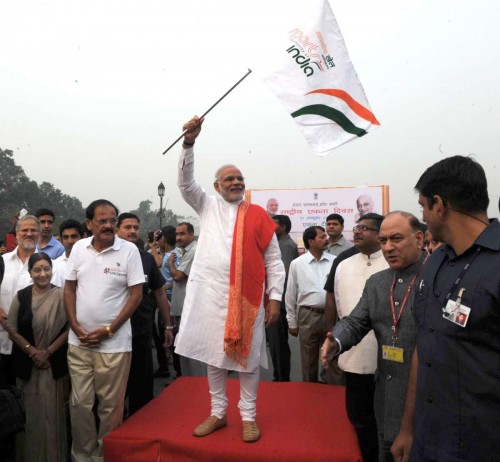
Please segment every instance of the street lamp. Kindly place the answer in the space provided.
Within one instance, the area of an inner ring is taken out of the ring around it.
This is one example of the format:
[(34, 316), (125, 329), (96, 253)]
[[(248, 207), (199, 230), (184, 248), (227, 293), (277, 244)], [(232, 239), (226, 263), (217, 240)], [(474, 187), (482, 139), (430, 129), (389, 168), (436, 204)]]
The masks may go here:
[(161, 182), (158, 187), (158, 195), (160, 198), (160, 208), (158, 212), (157, 211), (157, 215), (159, 218), (160, 230), (162, 227), (162, 220), (165, 216), (163, 208), (163, 198), (165, 194), (165, 187), (162, 182)]

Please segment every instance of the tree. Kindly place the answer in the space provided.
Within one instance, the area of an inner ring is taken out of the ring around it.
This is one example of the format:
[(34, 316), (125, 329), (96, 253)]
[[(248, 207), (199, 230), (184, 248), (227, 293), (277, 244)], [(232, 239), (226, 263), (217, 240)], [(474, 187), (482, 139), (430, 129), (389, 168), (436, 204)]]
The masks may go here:
[[(158, 211), (151, 210), (152, 200), (145, 200), (140, 202), (138, 208), (130, 212), (137, 215), (141, 221), (141, 236), (145, 241), (147, 234), (147, 232), (159, 229), (159, 222)], [(184, 220), (184, 217), (177, 215), (170, 209), (164, 209), (164, 216), (162, 219), (162, 226), (170, 225), (175, 226), (180, 222)]]
[(0, 232), (2, 237), (11, 227), (12, 217), (24, 207), (32, 213), (38, 208), (47, 207), (54, 211), (56, 218), (56, 224), (68, 218), (83, 220), (85, 215), (81, 202), (77, 198), (64, 194), (51, 183), (43, 182), (39, 185), (35, 181), (28, 179), (23, 168), (15, 164), (13, 150), (4, 150), (0, 149)]

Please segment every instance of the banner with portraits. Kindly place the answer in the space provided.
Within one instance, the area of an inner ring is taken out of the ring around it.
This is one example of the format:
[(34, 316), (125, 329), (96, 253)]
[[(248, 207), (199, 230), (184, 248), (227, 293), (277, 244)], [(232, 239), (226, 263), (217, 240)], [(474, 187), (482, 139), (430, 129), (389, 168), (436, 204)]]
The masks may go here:
[(340, 214), (344, 219), (344, 237), (351, 242), (353, 238), (352, 229), (358, 219), (364, 214), (373, 212), (383, 215), (389, 212), (389, 185), (380, 185), (378, 186), (348, 187), (338, 187), (311, 189), (261, 189), (247, 190), (246, 199), (252, 203), (262, 206), (271, 215), (288, 215), (292, 224), (290, 235), (298, 245), (302, 247), (302, 235), (305, 229), (311, 226), (325, 226), (327, 216), (331, 214)]

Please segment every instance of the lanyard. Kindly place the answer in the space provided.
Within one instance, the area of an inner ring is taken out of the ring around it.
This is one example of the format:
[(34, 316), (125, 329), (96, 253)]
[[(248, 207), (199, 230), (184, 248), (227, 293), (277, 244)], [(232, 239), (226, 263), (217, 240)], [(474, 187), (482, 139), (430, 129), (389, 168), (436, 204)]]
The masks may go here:
[(397, 336), (397, 329), (403, 312), (410, 295), (410, 293), (414, 286), (417, 278), (419, 274), (425, 265), (430, 255), (427, 255), (425, 259), (412, 279), (408, 287), (404, 298), (397, 316), (396, 313), (394, 298), (394, 291), (396, 284), (396, 274), (394, 274), (392, 286), (390, 292), (390, 299), (393, 322), (392, 331), (393, 329), (393, 336), (392, 338), (394, 347)]
[[(445, 298), (444, 305), (442, 309), (444, 313), (448, 316), (451, 314), (446, 311), (446, 307), (452, 295), (455, 291), (459, 285), (466, 272), (472, 264), (481, 251), (481, 247), (478, 246), (475, 251), (471, 258), (465, 265), (458, 276), (455, 280)], [(462, 295), (465, 289), (461, 289), (457, 298), (457, 303), (460, 304)]]
[(455, 280), (451, 288), (447, 294), (445, 300), (445, 306), (451, 297), (451, 296), (456, 289), (460, 283), (466, 272), (472, 264), (477, 256), (478, 256), (481, 250), (481, 247), (477, 247), (475, 252), (469, 262), (467, 262), (456, 279)]

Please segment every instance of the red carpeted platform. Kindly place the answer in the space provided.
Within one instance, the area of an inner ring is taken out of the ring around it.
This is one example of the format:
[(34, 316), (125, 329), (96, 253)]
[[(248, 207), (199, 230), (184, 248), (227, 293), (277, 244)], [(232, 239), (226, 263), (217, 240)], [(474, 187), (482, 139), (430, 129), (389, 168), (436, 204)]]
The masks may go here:
[(237, 379), (229, 379), (227, 390), (229, 400), (228, 415), (228, 426), (206, 437), (200, 438), (191, 435), (196, 425), (209, 415), (210, 408), (207, 379), (187, 377), (178, 379), (156, 398), (104, 439), (105, 462), (255, 462), (266, 461), (307, 462), (362, 461), (354, 429), (348, 420), (345, 409), (343, 387), (297, 382), (283, 383), (261, 382), (258, 395), (257, 421), (261, 430), (261, 439), (254, 443), (244, 443), (241, 439), (241, 421), (237, 404), (239, 397), (239, 383)]

